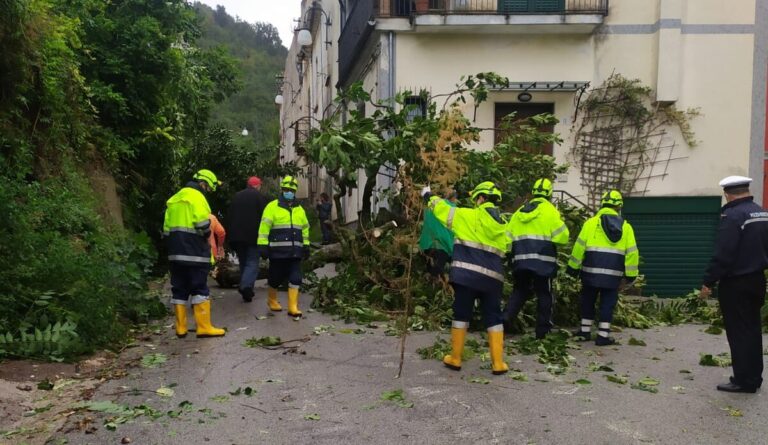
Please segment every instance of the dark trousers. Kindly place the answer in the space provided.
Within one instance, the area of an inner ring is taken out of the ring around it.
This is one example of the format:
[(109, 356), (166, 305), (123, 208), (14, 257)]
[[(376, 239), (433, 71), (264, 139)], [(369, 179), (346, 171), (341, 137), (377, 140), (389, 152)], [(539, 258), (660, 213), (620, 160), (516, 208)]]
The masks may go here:
[(172, 304), (185, 304), (192, 295), (192, 304), (197, 304), (208, 299), (209, 291), (207, 284), (208, 274), (210, 270), (210, 265), (191, 266), (179, 264), (175, 262), (170, 262), (170, 280), (172, 289)]
[(480, 298), (483, 322), (486, 328), (501, 325), (503, 320), (500, 303), (501, 299), (501, 292), (485, 292), (479, 291), (473, 288), (453, 283), (454, 293), (453, 315), (454, 320), (467, 322), (471, 321), (475, 299)]
[(331, 221), (327, 219), (325, 220), (320, 220), (320, 226), (322, 234), (322, 241), (325, 245), (331, 242)]
[(762, 271), (757, 273), (722, 279), (719, 284), (719, 301), (731, 353), (734, 378), (734, 383), (744, 387), (753, 388), (760, 387), (762, 382), (763, 358), (761, 323), (760, 311), (765, 301), (765, 278)]
[(581, 296), (581, 315), (582, 319), (594, 320), (596, 311), (595, 306), (598, 296), (600, 297), (600, 305), (599, 322), (604, 323), (612, 323), (613, 312), (618, 301), (618, 288), (598, 288), (590, 286), (582, 285)]
[(252, 295), (254, 283), (258, 277), (259, 273), (259, 259), (258, 246), (251, 244), (240, 242), (232, 242), (231, 244), (238, 258), (241, 277), (240, 278), (239, 289), (241, 293), (245, 292)]
[(553, 325), (552, 318), (554, 303), (554, 299), (551, 290), (551, 278), (540, 276), (531, 271), (523, 270), (515, 272), (513, 276), (514, 282), (514, 289), (509, 299), (505, 315), (508, 320), (513, 320), (519, 313), (524, 303), (534, 294), (537, 296), (537, 310), (536, 337), (542, 337), (550, 331)]
[(434, 277), (438, 277), (444, 273), (446, 264), (450, 261), (451, 257), (448, 253), (440, 249), (429, 249), (423, 252), (427, 258), (427, 272)]
[(274, 259), (270, 258), (269, 262), (268, 285), (273, 288), (277, 288), (287, 281), (288, 281), (289, 287), (299, 288), (302, 283), (301, 260), (297, 258), (285, 259)]

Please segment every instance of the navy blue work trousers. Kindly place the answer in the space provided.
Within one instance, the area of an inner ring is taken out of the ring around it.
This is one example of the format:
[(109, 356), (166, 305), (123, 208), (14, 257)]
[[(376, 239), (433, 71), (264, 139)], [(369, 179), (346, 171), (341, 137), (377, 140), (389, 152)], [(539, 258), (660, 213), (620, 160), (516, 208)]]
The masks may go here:
[(287, 281), (288, 281), (289, 287), (298, 288), (301, 286), (302, 282), (301, 259), (297, 258), (281, 259), (274, 259), (270, 258), (269, 262), (268, 285), (273, 288), (277, 288)]
[(501, 310), (501, 292), (483, 292), (467, 286), (461, 285), (456, 283), (452, 283), (454, 291), (453, 319), (457, 321), (469, 322), (471, 319), (476, 298), (480, 300), (483, 322), (486, 328), (503, 324), (503, 318)]

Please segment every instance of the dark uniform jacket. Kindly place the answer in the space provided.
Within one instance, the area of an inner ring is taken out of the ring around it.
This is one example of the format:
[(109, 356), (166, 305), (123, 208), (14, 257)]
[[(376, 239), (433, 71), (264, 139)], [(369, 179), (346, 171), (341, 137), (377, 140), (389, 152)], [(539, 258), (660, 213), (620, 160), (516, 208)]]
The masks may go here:
[(706, 272), (703, 282), (705, 286), (712, 287), (720, 279), (744, 275), (768, 269), (768, 213), (761, 207), (753, 202), (753, 197), (747, 197), (731, 201), (722, 207), (720, 224), (718, 229), (714, 253)]
[(233, 198), (230, 204), (227, 217), (227, 231), (229, 242), (242, 243), (254, 246), (257, 246), (258, 232), (263, 212), (269, 201), (260, 191), (254, 188), (249, 187), (236, 193)]

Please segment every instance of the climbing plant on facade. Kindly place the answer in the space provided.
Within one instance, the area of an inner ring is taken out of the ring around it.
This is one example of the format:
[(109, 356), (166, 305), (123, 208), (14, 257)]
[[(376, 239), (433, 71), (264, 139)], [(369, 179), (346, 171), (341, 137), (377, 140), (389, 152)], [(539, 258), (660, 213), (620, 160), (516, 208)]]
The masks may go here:
[(686, 145), (692, 149), (697, 143), (689, 121), (700, 113), (698, 109), (677, 110), (674, 105), (653, 102), (653, 89), (644, 85), (637, 79), (628, 79), (614, 72), (602, 85), (589, 91), (577, 107), (577, 119), (574, 124), (574, 143), (571, 152), (574, 163), (580, 169), (582, 187), (586, 190), (589, 205), (595, 206), (604, 190), (611, 188), (617, 188), (627, 195), (642, 195), (647, 192), (651, 179), (666, 177), (668, 164), (676, 157), (677, 142), (669, 132), (676, 128)]

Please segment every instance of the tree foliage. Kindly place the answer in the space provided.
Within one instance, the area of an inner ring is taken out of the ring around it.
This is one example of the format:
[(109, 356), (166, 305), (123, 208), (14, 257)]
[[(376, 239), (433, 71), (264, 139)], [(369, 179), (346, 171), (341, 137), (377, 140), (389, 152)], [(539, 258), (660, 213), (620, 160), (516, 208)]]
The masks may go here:
[[(31, 356), (61, 359), (119, 340), (126, 331), (125, 320), (143, 321), (166, 312), (156, 297), (146, 297), (146, 281), (157, 257), (150, 238), (158, 235), (165, 200), (176, 187), (193, 143), (206, 135), (212, 106), (237, 89), (234, 61), (221, 49), (194, 46), (201, 29), (194, 9), (183, 0), (123, 0), (107, 2), (96, 0), (0, 0), (0, 199), (0, 209), (5, 217), (0, 231), (0, 321), (2, 340), (0, 355)], [(103, 218), (104, 194), (98, 188), (97, 173), (115, 177), (129, 229)]]
[[(339, 192), (357, 186), (356, 169), (363, 168), (371, 179), (385, 164), (393, 167), (395, 185), (388, 198), (392, 211), (385, 216), (397, 220), (397, 227), (377, 237), (364, 222), (359, 232), (340, 232), (348, 258), (337, 277), (316, 281), (316, 306), (344, 317), (365, 322), (395, 315), (406, 315), (398, 321), (399, 333), (411, 329), (436, 328), (451, 319), (452, 292), (445, 282), (427, 279), (425, 260), (416, 250), (424, 204), (419, 192), (423, 186), (430, 185), (434, 193), (443, 194), (457, 189), (462, 197), (478, 183), (491, 180), (497, 183), (504, 193), (502, 210), (512, 212), (520, 198), (526, 196), (535, 180), (541, 177), (553, 178), (566, 170), (566, 166), (558, 165), (553, 158), (535, 150), (542, 145), (561, 142), (559, 137), (542, 129), (555, 122), (554, 116), (546, 114), (524, 119), (509, 116), (505, 125), (506, 140), (485, 151), (475, 150), (480, 131), (464, 113), (461, 105), (468, 103), (474, 108), (488, 98), (489, 90), (506, 85), (507, 80), (492, 72), (463, 77), (453, 92), (431, 96), (424, 92), (418, 94), (420, 101), (412, 101), (412, 92), (399, 93), (391, 103), (374, 103), (375, 111), (368, 116), (353, 110), (344, 122), (334, 116), (321, 122), (307, 148), (307, 159), (324, 167), (333, 178)], [(339, 104), (370, 101), (370, 96), (356, 83), (337, 98)], [(577, 231), (585, 215), (574, 208), (567, 212), (569, 221)], [(563, 289), (567, 285), (572, 309), (575, 304), (575, 286), (562, 276)], [(366, 184), (364, 202), (371, 196)], [(415, 113), (418, 102), (422, 102), (421, 113)], [(575, 311), (564, 316), (574, 317)]]

